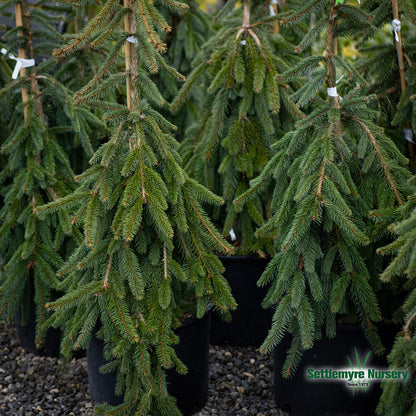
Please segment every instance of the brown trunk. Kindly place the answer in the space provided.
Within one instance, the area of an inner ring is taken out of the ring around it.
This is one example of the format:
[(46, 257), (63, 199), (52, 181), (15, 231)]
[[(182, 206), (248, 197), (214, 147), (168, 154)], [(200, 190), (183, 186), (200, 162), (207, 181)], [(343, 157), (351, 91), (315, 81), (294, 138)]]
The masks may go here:
[[(406, 86), (404, 59), (403, 48), (402, 43), (401, 32), (398, 30), (397, 35), (398, 40), (396, 40), (396, 33), (394, 37), (397, 54), (399, 71), (401, 90), (401, 92), (404, 93)], [(414, 144), (408, 141), (407, 143), (408, 147), (410, 168), (413, 172), (414, 152)], [(399, 15), (398, 0), (392, 0), (392, 7), (393, 19), (399, 20)], [(411, 129), (410, 123), (407, 119), (406, 124), (406, 129)]]
[[(23, 27), (23, 21), (22, 8), (21, 3), (16, 3), (15, 8), (15, 19), (17, 27)], [(27, 113), (26, 104), (29, 98), (29, 93), (27, 88), (24, 84), (21, 89), (22, 101), (24, 105), (24, 115), (25, 121), (27, 117)], [(18, 53), (18, 57), (22, 59), (27, 59), (26, 53), (26, 49), (19, 46)], [(20, 77), (25, 78), (27, 74), (27, 68), (20, 68)], [(22, 30), (19, 31), (19, 37), (24, 35)]]
[[(337, 54), (337, 39), (335, 36), (335, 31), (337, 8), (335, 4), (335, 0), (332, 0), (331, 8), (330, 13), (330, 19), (328, 27), (327, 37), (326, 56), (326, 66), (327, 70), (326, 79), (328, 88), (336, 88), (336, 69), (334, 64), (332, 60), (332, 57)], [(329, 95), (329, 99), (333, 107), (340, 108), (340, 104), (338, 96), (333, 97)], [(337, 133), (340, 137), (342, 134), (342, 129), (339, 121), (335, 127)], [(332, 125), (330, 131), (332, 134)]]
[(248, 0), (244, 2), (243, 19), (243, 28), (247, 28), (246, 29), (250, 27), (250, 5), (249, 0)]
[[(18, 48), (18, 57), (24, 59), (34, 59), (34, 53), (32, 37), (32, 33), (30, 29), (30, 25), (29, 18), (30, 16), (27, 5), (27, 0), (22, 0), (15, 5), (15, 12), (16, 26), (25, 28), (25, 32), (21, 31), (19, 33), (20, 36), (25, 36), (26, 44), (26, 48)], [(44, 120), (44, 115), (41, 100), (41, 96), (37, 79), (36, 78), (36, 70), (34, 66), (29, 68), (20, 68), (20, 76), (23, 78), (28, 77), (30, 81), (30, 93), (35, 97), (35, 109), (37, 116)], [(24, 84), (22, 87), (22, 100), (25, 105), (29, 99), (29, 90)], [(25, 121), (27, 117), (27, 110), (25, 106), (24, 113)]]
[[(137, 87), (138, 70), (137, 53), (137, 44), (126, 41), (125, 50), (125, 60), (126, 70), (128, 74), (126, 84), (127, 106), (131, 112), (135, 112), (139, 111), (139, 99)], [(135, 15), (135, 10), (133, 0), (124, 0), (124, 7), (130, 9), (130, 13), (125, 18), (124, 24), (126, 33), (133, 35), (137, 32), (137, 25)]]
[[(274, 34), (278, 34), (279, 32), (279, 23), (277, 19), (274, 22)], [(271, 6), (273, 10), (275, 15), (277, 16), (278, 12), (277, 4), (272, 3)]]
[[(332, 60), (332, 56), (336, 55), (336, 50), (335, 46), (336, 40), (334, 35), (335, 31), (336, 17), (336, 11), (335, 0), (332, 0), (332, 3), (330, 13), (330, 17), (327, 34), (326, 57), (326, 66), (327, 70), (326, 79), (328, 88), (332, 88), (336, 87), (336, 70)], [(336, 107), (339, 107), (339, 97), (328, 97), (333, 103)]]

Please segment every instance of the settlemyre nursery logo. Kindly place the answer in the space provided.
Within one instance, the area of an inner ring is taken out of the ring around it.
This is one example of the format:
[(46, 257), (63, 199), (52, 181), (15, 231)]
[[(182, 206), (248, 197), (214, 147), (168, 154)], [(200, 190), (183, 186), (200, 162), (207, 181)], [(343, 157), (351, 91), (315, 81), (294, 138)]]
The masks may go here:
[[(347, 388), (351, 390), (353, 395), (358, 391), (367, 391), (372, 382), (380, 382), (384, 381), (391, 382), (406, 382), (410, 377), (409, 371), (405, 369), (375, 368), (377, 367), (367, 366), (372, 352), (368, 352), (364, 358), (360, 358), (356, 348), (354, 348), (353, 360), (347, 355), (349, 367), (343, 368), (307, 368), (305, 375), (308, 381), (323, 382), (343, 382)], [(356, 363), (352, 363), (355, 358)]]

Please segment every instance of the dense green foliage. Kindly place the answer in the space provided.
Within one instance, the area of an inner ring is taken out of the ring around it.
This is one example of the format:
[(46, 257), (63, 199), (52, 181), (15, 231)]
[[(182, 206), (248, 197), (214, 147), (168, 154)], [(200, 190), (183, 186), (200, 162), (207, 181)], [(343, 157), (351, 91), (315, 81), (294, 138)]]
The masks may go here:
[[(364, 69), (372, 83), (369, 88), (378, 93), (379, 104), (382, 110), (382, 121), (388, 129), (389, 134), (398, 144), (409, 155), (414, 171), (414, 145), (405, 140), (412, 140), (413, 132), (416, 127), (415, 109), (415, 43), (416, 3), (412, 1), (369, 1), (364, 4), (375, 15), (375, 26), (374, 35), (368, 40), (369, 46), (362, 48), (363, 57), (358, 64)], [(410, 371), (411, 377), (406, 383), (382, 383), (383, 393), (377, 410), (379, 415), (412, 415), (416, 413), (415, 398), (415, 372), (416, 368), (415, 355), (416, 338), (414, 320), (416, 311), (415, 272), (415, 260), (416, 246), (414, 222), (416, 218), (414, 186), (414, 176), (412, 180), (413, 192), (407, 201), (395, 215), (395, 223), (387, 228), (395, 235), (396, 240), (378, 251), (391, 261), (381, 275), (381, 280), (394, 286), (406, 288), (407, 296), (403, 304), (398, 307), (396, 313), (399, 323), (403, 326), (403, 330), (399, 332), (388, 358), (391, 369), (404, 368)], [(378, 42), (387, 26), (389, 30), (393, 29), (389, 34), (390, 42)], [(400, 21), (399, 29), (393, 27), (393, 18)], [(382, 221), (383, 226), (388, 226), (386, 222)]]
[[(212, 18), (201, 10), (196, 0), (187, 0), (186, 3), (189, 7), (184, 13), (178, 14), (174, 14), (169, 10), (163, 9), (162, 11), (173, 30), (166, 35), (167, 54), (165, 54), (165, 58), (169, 64), (187, 78), (192, 69), (192, 63), (202, 46), (213, 33), (212, 27)], [(195, 122), (198, 118), (205, 93), (203, 88), (193, 90), (192, 100), (188, 100), (181, 110), (173, 114), (169, 111), (167, 114), (168, 119), (172, 121), (177, 128), (176, 138), (181, 141), (187, 128)], [(180, 86), (175, 80), (170, 80), (165, 77), (161, 77), (158, 81), (161, 90), (166, 100), (171, 101), (177, 93)]]
[[(369, 29), (367, 34), (369, 38), (361, 42), (360, 56), (355, 67), (369, 80), (368, 94), (376, 94), (381, 111), (381, 122), (388, 134), (395, 142), (401, 151), (409, 155), (413, 163), (414, 148), (404, 138), (405, 128), (412, 135), (410, 131), (414, 131), (416, 127), (416, 110), (414, 97), (416, 93), (416, 82), (414, 61), (416, 57), (415, 52), (416, 39), (415, 26), (416, 18), (414, 2), (410, 1), (401, 2), (396, 0), (397, 9), (395, 13), (391, 1), (380, 1), (373, 0), (364, 2), (363, 7), (373, 18), (372, 25)], [(400, 18), (400, 29), (395, 36), (392, 23), (393, 18)], [(395, 41), (396, 35), (400, 42)]]
[[(0, 272), (0, 316), (14, 318), (17, 309), (21, 304), (23, 311), (23, 321), (27, 319), (30, 299), (34, 298), (36, 305), (37, 333), (36, 344), (40, 345), (44, 335), (43, 326), (47, 313), (44, 306), (47, 301), (53, 300), (58, 288), (58, 281), (55, 274), (56, 268), (62, 265), (62, 259), (72, 248), (67, 245), (66, 236), (72, 228), (65, 213), (49, 217), (46, 221), (40, 221), (33, 212), (37, 207), (67, 194), (76, 187), (69, 159), (66, 150), (75, 147), (75, 139), (87, 149), (91, 149), (90, 138), (92, 129), (102, 124), (82, 106), (74, 107), (72, 92), (50, 75), (54, 64), (50, 59), (21, 70), (17, 79), (12, 79), (6, 63), (12, 62), (10, 55), (33, 59), (50, 54), (53, 47), (59, 44), (61, 36), (53, 27), (56, 17), (42, 8), (44, 2), (38, 2), (36, 8), (29, 7), (26, 2), (5, 1), (1, 6), (0, 11), (7, 12), (15, 6), (15, 18), (21, 24), (5, 34), (7, 53), (2, 54), (2, 79), (4, 84), (0, 92), (0, 103), (2, 115), (2, 128), (7, 134), (1, 138), (1, 152), (6, 158), (0, 176), (0, 184), (3, 201), (0, 210), (0, 256), (3, 260)], [(40, 37), (44, 42), (37, 42)], [(67, 143), (69, 137), (72, 142)]]
[[(415, 414), (416, 408), (415, 400), (416, 364), (415, 358), (416, 342), (415, 324), (414, 320), (416, 315), (416, 231), (416, 220), (415, 195), (413, 195), (401, 209), (402, 220), (393, 226), (393, 232), (398, 238), (389, 245), (379, 250), (384, 255), (396, 255), (381, 276), (382, 280), (404, 285), (410, 293), (401, 309), (404, 330), (399, 333), (395, 341), (393, 348), (388, 357), (392, 369), (404, 368), (410, 371), (411, 377), (406, 383), (382, 383), (383, 392), (378, 408), (378, 415), (398, 415), (409, 416)], [(403, 283), (403, 274), (406, 279)]]
[(266, 189), (251, 200), (242, 209), (233, 205), (233, 200), (248, 189), (250, 180), (259, 174), (271, 156), (270, 144), (291, 127), (301, 113), (288, 98), (288, 85), (279, 84), (277, 80), (280, 73), (288, 69), (293, 61), (293, 46), (280, 35), (273, 33), (273, 17), (267, 16), (268, 9), (265, 4), (244, 4), (234, 9), (235, 2), (230, 2), (226, 7), (215, 33), (203, 47), (194, 62), (194, 68), (172, 104), (174, 110), (190, 97), (193, 91), (203, 89), (205, 96), (197, 123), (188, 129), (182, 148), (190, 174), (210, 189), (223, 197), (226, 202), (223, 208), (209, 211), (222, 232), (234, 243), (238, 254), (271, 254), (274, 249), (270, 240), (253, 241), (253, 235), (257, 226), (261, 225), (270, 215), (270, 192)]
[[(120, 407), (98, 406), (98, 414), (180, 416), (174, 397), (169, 396), (165, 369), (187, 370), (174, 351), (179, 340), (175, 332), (185, 312), (202, 317), (210, 307), (227, 317), (235, 305), (217, 254), (258, 254), (272, 258), (258, 285), (270, 286), (263, 306), (275, 308), (272, 327), (260, 351), (271, 352), (286, 335), (293, 339), (282, 374), (293, 375), (304, 351), (324, 336), (335, 337), (337, 322), (359, 323), (376, 353), (384, 352), (376, 329), (382, 318), (397, 318), (404, 325), (389, 356), (391, 367), (412, 370), (410, 383), (384, 383), (379, 415), (411, 415), (415, 414), (416, 214), (414, 186), (404, 154), (413, 162), (413, 145), (406, 141), (416, 127), (415, 35), (416, 9), (415, 0), (367, 1), (322, 0), (290, 1), (270, 4), (259, 0), (229, 0), (213, 20), (202, 12), (194, 0), (65, 0), (63, 7), (41, 0), (32, 5), (26, 0), (4, 0), (0, 12), (16, 20), (17, 26), (6, 33), (0, 61), (0, 316), (12, 320), (21, 305), (26, 320), (31, 299), (35, 299), (38, 347), (50, 325), (63, 329), (62, 352), (69, 356), (73, 350), (86, 348), (93, 335), (105, 341), (106, 372), (117, 371), (117, 392), (125, 398)], [(15, 62), (10, 54), (37, 61), (12, 80)], [(359, 59), (347, 59), (343, 54), (347, 42), (359, 47)], [(394, 296), (403, 289), (409, 293), (404, 305), (396, 305)], [(57, 21), (67, 23), (68, 34), (59, 34)]]
[[(174, 331), (183, 312), (192, 312), (201, 318), (210, 306), (223, 313), (236, 306), (227, 283), (221, 274), (224, 269), (214, 252), (232, 252), (230, 248), (213, 226), (202, 208), (200, 203), (221, 204), (221, 199), (187, 176), (182, 168), (177, 143), (171, 134), (176, 128), (163, 117), (156, 107), (164, 104), (164, 99), (151, 77), (155, 74), (182, 79), (181, 75), (166, 63), (161, 54), (167, 48), (159, 34), (170, 32), (170, 27), (153, 3), (146, 0), (121, 2), (109, 0), (103, 2), (98, 12), (72, 40), (55, 53), (55, 57), (63, 57), (81, 50), (85, 44), (94, 44), (97, 49), (109, 47), (107, 57), (92, 79), (76, 95), (78, 101), (102, 108), (104, 118), (111, 123), (111, 137), (99, 147), (90, 161), (91, 166), (78, 177), (79, 185), (73, 193), (47, 205), (38, 212), (40, 216), (56, 213), (70, 216), (69, 223), (79, 227), (83, 236), (75, 252), (58, 272), (63, 278), (60, 288), (66, 294), (47, 306), (55, 311), (50, 322), (64, 329), (63, 352), (85, 347), (99, 327), (99, 336), (104, 339), (108, 371), (117, 370), (117, 393), (124, 395), (124, 403), (116, 408), (101, 406), (100, 412), (106, 414), (179, 415), (174, 399), (167, 393), (164, 369), (175, 367), (182, 373), (186, 369), (175, 354), (174, 345), (179, 340)], [(125, 84), (126, 102), (107, 101), (106, 89)], [(184, 3), (162, 1), (164, 7), (179, 12), (188, 8)], [(119, 68), (119, 57), (125, 58), (125, 67)]]
[[(377, 295), (379, 263), (375, 257), (375, 247), (386, 231), (377, 227), (372, 217), (386, 215), (404, 202), (403, 187), (408, 174), (403, 165), (406, 160), (377, 123), (379, 115), (374, 97), (362, 94), (365, 79), (336, 51), (337, 38), (366, 31), (369, 17), (356, 6), (323, 0), (306, 2), (299, 10), (282, 18), (284, 24), (294, 24), (308, 17), (311, 12), (316, 13), (316, 21), (298, 47), (300, 51), (322, 33), (326, 33), (320, 53), (305, 58), (280, 77), (281, 82), (306, 75), (307, 79), (293, 97), (307, 112), (306, 117), (297, 123), (296, 127), (273, 145), (275, 154), (259, 177), (252, 182), (252, 188), (238, 200), (237, 204), (245, 203), (256, 192), (273, 183), (273, 217), (257, 230), (257, 235), (274, 237), (276, 253), (258, 284), (271, 285), (264, 303), (265, 307), (276, 306), (272, 328), (262, 347), (263, 352), (272, 350), (288, 332), (292, 335), (292, 343), (283, 371), (284, 376), (291, 375), (299, 362), (303, 351), (313, 347), (314, 341), (324, 336), (335, 337), (337, 320), (359, 323), (377, 353), (384, 351), (377, 333), (376, 323), (383, 318)], [(335, 82), (340, 74), (347, 76), (350, 82)]]

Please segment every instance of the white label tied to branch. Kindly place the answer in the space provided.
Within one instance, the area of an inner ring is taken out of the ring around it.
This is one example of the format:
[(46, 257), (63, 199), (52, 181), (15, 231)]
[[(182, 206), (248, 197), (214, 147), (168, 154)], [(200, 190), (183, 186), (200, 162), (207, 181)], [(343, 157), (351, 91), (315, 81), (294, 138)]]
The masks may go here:
[(233, 229), (232, 228), (229, 232), (229, 233), (231, 240), (232, 241), (236, 241), (237, 238), (235, 233)]
[(342, 97), (338, 95), (336, 87), (329, 87), (331, 88), (327, 88), (327, 95), (330, 97), (334, 97), (332, 98), (338, 97), (340, 101), (342, 101)]
[(21, 68), (26, 68), (31, 67), (35, 65), (35, 60), (33, 59), (27, 59), (15, 57), (13, 54), (9, 53), (6, 49), (2, 48), (0, 52), (4, 55), (7, 55), (8, 58), (16, 61), (16, 63), (12, 76), (13, 79), (17, 79), (19, 72)]
[(337, 88), (335, 87), (329, 87), (331, 88), (327, 88), (327, 95), (331, 97), (338, 97)]
[(396, 19), (395, 18), (392, 22), (392, 26), (394, 31), (395, 37), (396, 42), (399, 42), (399, 38), (398, 33), (400, 32), (401, 28), (401, 24), (400, 20)]
[(278, 0), (271, 0), (270, 4), (269, 5), (270, 16), (276, 16), (276, 15), (273, 5), (277, 5), (278, 4)]
[(413, 140), (413, 131), (410, 129), (404, 128), (403, 131), (404, 136), (406, 140), (410, 142), (415, 144), (415, 142)]
[(132, 36), (132, 35), (128, 37), (127, 40), (129, 43), (136, 44), (138, 43), (138, 39), (134, 36)]

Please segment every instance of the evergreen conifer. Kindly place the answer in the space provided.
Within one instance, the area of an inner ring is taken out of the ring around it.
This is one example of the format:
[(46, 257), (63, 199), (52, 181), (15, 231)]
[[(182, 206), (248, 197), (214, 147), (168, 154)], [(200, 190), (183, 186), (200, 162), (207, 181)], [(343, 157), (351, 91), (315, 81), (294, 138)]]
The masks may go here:
[(415, 356), (416, 342), (415, 324), (416, 310), (416, 233), (415, 229), (416, 213), (416, 197), (414, 193), (401, 208), (400, 212), (402, 219), (393, 226), (392, 230), (396, 236), (396, 240), (387, 246), (379, 249), (380, 253), (384, 255), (394, 255), (393, 259), (381, 276), (382, 281), (405, 287), (409, 294), (399, 312), (403, 323), (403, 329), (397, 336), (391, 352), (388, 357), (389, 363), (392, 369), (405, 369), (409, 371), (409, 380), (404, 383), (382, 383), (383, 392), (376, 412), (380, 415), (400, 415), (407, 416), (414, 415), (416, 410), (415, 396), (416, 366)]
[(205, 98), (200, 111), (198, 122), (187, 130), (187, 135), (180, 151), (184, 154), (188, 172), (196, 179), (225, 200), (225, 206), (210, 211), (211, 216), (221, 229), (224, 236), (231, 240), (236, 247), (236, 254), (253, 254), (257, 252), (262, 256), (273, 253), (273, 245), (269, 239), (253, 241), (254, 230), (270, 216), (270, 189), (264, 189), (240, 209), (233, 205), (233, 200), (248, 189), (250, 179), (258, 175), (271, 157), (270, 145), (276, 137), (280, 137), (293, 126), (293, 121), (300, 117), (300, 112), (289, 99), (289, 87), (277, 81), (279, 74), (289, 69), (294, 60), (293, 48), (275, 28), (276, 16), (270, 13), (266, 3), (257, 1), (245, 1), (239, 6), (236, 1), (229, 1), (219, 13), (215, 33), (203, 47), (193, 63), (194, 68), (171, 105), (174, 111), (189, 98), (193, 91), (202, 89)]
[[(99, 414), (142, 415), (162, 415), (171, 416), (180, 414), (167, 390), (165, 370), (174, 366), (180, 372), (187, 371), (174, 352), (174, 344), (179, 341), (174, 332), (183, 313), (192, 312), (201, 318), (210, 306), (223, 313), (236, 307), (228, 286), (222, 275), (222, 266), (214, 252), (231, 252), (231, 248), (214, 228), (201, 206), (202, 202), (219, 205), (222, 200), (187, 176), (182, 167), (177, 148), (178, 144), (171, 135), (175, 127), (162, 116), (159, 109), (166, 102), (150, 76), (159, 72), (164, 76), (182, 79), (182, 75), (168, 65), (161, 54), (167, 49), (161, 37), (171, 29), (155, 3), (147, 0), (104, 0), (96, 14), (72, 41), (55, 52), (57, 58), (75, 53), (90, 43), (94, 48), (109, 47), (107, 57), (93, 78), (76, 95), (77, 101), (101, 108), (105, 118), (112, 126), (110, 139), (100, 146), (91, 159), (91, 166), (78, 177), (79, 185), (75, 192), (40, 209), (40, 216), (52, 213), (71, 216), (70, 223), (80, 227), (83, 236), (75, 252), (58, 272), (63, 278), (60, 288), (66, 293), (59, 299), (47, 306), (55, 311), (49, 323), (60, 326), (64, 329), (63, 352), (87, 347), (92, 335), (98, 330), (105, 343), (106, 371), (117, 371), (117, 393), (124, 395), (124, 403), (115, 408), (105, 405), (100, 406)], [(126, 103), (106, 100), (106, 89), (126, 85)], [(174, 0), (163, 0), (159, 4), (176, 12), (184, 11), (188, 6)], [(120, 55), (125, 59), (124, 69), (117, 64)]]
[[(282, 373), (286, 377), (293, 373), (301, 358), (302, 352), (313, 347), (315, 341), (324, 336), (332, 337), (336, 335), (337, 318), (360, 324), (377, 354), (383, 351), (376, 325), (382, 316), (376, 292), (378, 284), (377, 263), (374, 253), (377, 241), (381, 236), (368, 212), (373, 209), (373, 215), (384, 215), (403, 203), (402, 185), (409, 172), (402, 165), (407, 161), (377, 123), (378, 113), (374, 97), (363, 94), (364, 79), (341, 54), (338, 39), (347, 36), (361, 36), (368, 31), (371, 17), (356, 5), (337, 0), (309, 0), (292, 13), (281, 16), (280, 22), (285, 25), (296, 25), (315, 12), (316, 21), (296, 50), (301, 51), (314, 40), (325, 42), (320, 53), (306, 57), (279, 78), (280, 83), (305, 75), (303, 86), (292, 96), (305, 110), (308, 115), (296, 124), (296, 128), (274, 143), (275, 154), (261, 174), (251, 184), (252, 188), (236, 201), (237, 205), (246, 204), (256, 192), (273, 183), (272, 217), (256, 232), (260, 237), (269, 236), (275, 238), (276, 253), (259, 281), (260, 285), (271, 285), (264, 301), (264, 307), (276, 306), (272, 327), (261, 348), (262, 352), (271, 351), (287, 333), (292, 335), (292, 342)], [(344, 80), (337, 82), (342, 73)]]
[[(416, 11), (414, 1), (367, 1), (364, 6), (375, 15), (375, 29), (373, 36), (377, 40), (384, 27), (390, 29), (388, 42), (374, 42), (372, 38), (368, 41), (374, 45), (362, 47), (363, 58), (356, 64), (366, 72), (371, 83), (369, 88), (377, 94), (382, 113), (382, 121), (390, 135), (403, 150), (407, 139), (409, 157), (412, 165), (414, 154), (414, 147), (412, 141), (415, 124), (415, 109), (414, 105), (415, 85), (415, 71), (413, 63), (415, 59), (414, 46), (415, 42), (414, 33)], [(404, 327), (398, 334), (388, 358), (391, 369), (405, 369), (409, 371), (409, 379), (404, 383), (382, 382), (383, 392), (377, 410), (378, 415), (412, 415), (416, 412), (415, 401), (415, 366), (414, 354), (416, 338), (414, 331), (414, 321), (416, 309), (415, 276), (415, 236), (413, 224), (416, 218), (415, 201), (415, 194), (413, 193), (399, 210), (386, 217), (378, 217), (379, 225), (391, 231), (397, 238), (377, 252), (392, 260), (381, 275), (381, 280), (395, 287), (400, 287), (407, 291), (406, 301), (396, 310), (396, 318)], [(410, 182), (414, 192), (414, 175)]]
[[(1, 152), (5, 157), (5, 164), (0, 175), (0, 183), (3, 201), (0, 211), (0, 256), (3, 260), (0, 271), (0, 316), (13, 320), (18, 307), (22, 307), (23, 324), (27, 320), (31, 299), (35, 300), (37, 325), (36, 344), (40, 347), (44, 334), (43, 326), (48, 315), (44, 303), (54, 299), (59, 286), (55, 270), (62, 265), (62, 257), (68, 249), (66, 235), (71, 232), (72, 226), (66, 213), (53, 216), (41, 222), (34, 213), (37, 207), (67, 194), (74, 189), (75, 183), (68, 158), (64, 150), (66, 137), (62, 135), (62, 131), (69, 131), (85, 143), (89, 141), (87, 129), (101, 123), (83, 108), (74, 109), (71, 92), (52, 76), (53, 61), (46, 58), (40, 62), (39, 56), (47, 57), (53, 47), (58, 45), (61, 37), (52, 24), (57, 19), (46, 10), (44, 1), (38, 1), (35, 8), (25, 0), (2, 2), (0, 12), (15, 11), (16, 27), (8, 31), (5, 36), (7, 43), (2, 50), (1, 60), (16, 64), (13, 74), (7, 72), (8, 78), (0, 91), (0, 102), (6, 130), (8, 135), (1, 143)], [(65, 126), (56, 125), (56, 113), (61, 113)], [(20, 72), (17, 65), (23, 63)]]

